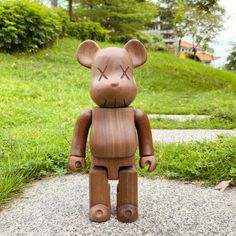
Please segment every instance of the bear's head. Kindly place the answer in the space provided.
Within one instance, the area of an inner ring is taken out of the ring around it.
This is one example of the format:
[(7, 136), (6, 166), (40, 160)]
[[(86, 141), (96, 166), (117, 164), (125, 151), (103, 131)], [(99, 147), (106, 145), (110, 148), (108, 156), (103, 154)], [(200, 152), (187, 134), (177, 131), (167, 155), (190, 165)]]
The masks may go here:
[(98, 106), (106, 108), (116, 108), (129, 106), (136, 96), (137, 90), (133, 73), (133, 69), (145, 63), (147, 58), (146, 49), (140, 41), (136, 40), (131, 40), (122, 48), (117, 48), (113, 47), (101, 49), (93, 40), (87, 40), (82, 42), (77, 51), (77, 59), (80, 64), (88, 68), (92, 68), (92, 78), (90, 86), (90, 94), (92, 99)]

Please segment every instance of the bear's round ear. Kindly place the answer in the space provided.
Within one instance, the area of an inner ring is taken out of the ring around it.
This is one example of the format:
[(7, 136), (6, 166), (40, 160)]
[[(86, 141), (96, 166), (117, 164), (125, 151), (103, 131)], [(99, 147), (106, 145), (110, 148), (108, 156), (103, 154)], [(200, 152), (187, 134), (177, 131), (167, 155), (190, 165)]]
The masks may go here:
[(100, 49), (96, 42), (95, 42), (92, 40), (85, 40), (85, 41), (81, 43), (77, 51), (76, 56), (79, 63), (84, 66), (88, 68), (91, 68), (92, 66), (92, 62), (95, 55), (98, 50)]
[(134, 40), (134, 39), (127, 42), (124, 47), (128, 52), (132, 60), (134, 67), (137, 67), (145, 63), (147, 59), (147, 55), (146, 50), (144, 46), (139, 40)]

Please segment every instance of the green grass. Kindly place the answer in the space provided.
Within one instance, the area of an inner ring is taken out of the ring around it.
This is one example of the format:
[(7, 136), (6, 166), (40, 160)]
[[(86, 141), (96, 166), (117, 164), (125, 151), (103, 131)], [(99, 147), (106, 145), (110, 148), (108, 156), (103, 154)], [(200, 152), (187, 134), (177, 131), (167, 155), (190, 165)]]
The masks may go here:
[(220, 121), (216, 119), (207, 118), (207, 119), (200, 120), (197, 119), (185, 121), (179, 121), (168, 119), (152, 119), (150, 120), (151, 126), (154, 129), (235, 129), (236, 127), (236, 120), (232, 121), (224, 121), (226, 120)]
[(232, 179), (236, 182), (236, 137), (227, 137), (221, 136), (215, 141), (194, 142), (188, 143), (184, 143), (176, 144), (178, 143), (169, 144), (165, 145), (157, 143), (155, 145), (155, 153), (158, 164), (158, 168), (153, 172), (149, 174), (139, 168), (139, 174), (143, 176), (147, 176), (152, 177), (162, 176), (170, 178), (175, 178), (187, 180), (199, 180), (204, 181), (208, 184), (215, 184), (223, 180), (228, 180)]
[(136, 100), (136, 106), (143, 108), (146, 112), (164, 114), (213, 114), (217, 109), (236, 110), (236, 79), (235, 74), (224, 71), (217, 70), (208, 66), (186, 59), (182, 60), (169, 54), (161, 53), (149, 53), (148, 63), (136, 71), (139, 91), (140, 93)]
[[(75, 59), (75, 51), (79, 42), (73, 39), (62, 39), (52, 48), (43, 50), (35, 54), (20, 53), (12, 54), (0, 54), (0, 154), (0, 205), (13, 194), (22, 188), (23, 184), (41, 176), (54, 172), (61, 174), (66, 173), (66, 164), (68, 157), (73, 127), (76, 117), (80, 111), (94, 105), (89, 96), (89, 89), (90, 71), (80, 66)], [(189, 60), (181, 60), (171, 55), (163, 53), (149, 53), (148, 63), (136, 71), (137, 84), (139, 92), (133, 106), (151, 113), (213, 114), (219, 107), (227, 111), (236, 109), (236, 75), (228, 72), (217, 70)], [(156, 174), (166, 175), (162, 170), (160, 165)], [(108, 46), (108, 43), (101, 43), (100, 46)], [(156, 152), (157, 159), (161, 153)]]

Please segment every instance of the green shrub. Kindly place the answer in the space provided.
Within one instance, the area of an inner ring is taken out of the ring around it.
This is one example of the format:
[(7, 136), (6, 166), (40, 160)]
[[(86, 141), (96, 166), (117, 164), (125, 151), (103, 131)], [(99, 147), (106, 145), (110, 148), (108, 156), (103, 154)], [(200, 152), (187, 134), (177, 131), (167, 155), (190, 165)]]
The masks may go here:
[(133, 34), (117, 35), (116, 37), (112, 36), (112, 41), (115, 41), (125, 43), (134, 38), (140, 40), (145, 46), (148, 50), (153, 51), (162, 51), (166, 50), (165, 43), (164, 45), (163, 37), (159, 34), (149, 34), (141, 32), (135, 32), (137, 33)]
[(60, 8), (59, 8), (55, 10), (57, 11), (56, 12), (58, 16), (58, 19), (61, 25), (61, 30), (60, 37), (62, 37), (66, 35), (69, 29), (70, 24), (70, 20), (68, 15), (66, 11), (64, 9)]
[(109, 40), (109, 32), (98, 23), (87, 21), (89, 22), (71, 22), (69, 26), (68, 33), (71, 36), (76, 38), (80, 40), (90, 39), (92, 40), (105, 41)]
[(55, 11), (39, 4), (40, 3), (34, 2), (30, 2), (27, 0), (18, 1), (20, 0), (12, 1), (9, 0), (4, 2), (0, 3), (0, 49), (6, 51), (36, 51), (37, 49), (45, 47), (51, 44), (57, 40), (59, 36), (63, 35), (64, 31), (62, 26), (65, 21), (65, 17), (60, 19), (61, 11), (58, 15), (56, 11)]
[(136, 38), (140, 40), (145, 46), (148, 50), (153, 51), (164, 51), (165, 49), (165, 45), (163, 39), (163, 37), (159, 34), (155, 34), (139, 33)]
[(112, 42), (116, 42), (125, 43), (134, 38), (138, 39), (137, 38), (137, 35), (131, 34), (113, 34), (115, 33), (111, 34), (111, 40)]
[(231, 110), (220, 108), (222, 109), (217, 109), (211, 116), (211, 120), (215, 120), (223, 122), (236, 122), (236, 112)]
[(149, 34), (149, 39), (147, 43), (145, 45), (148, 50), (153, 51), (161, 51), (165, 50), (165, 46), (162, 35), (158, 34)]

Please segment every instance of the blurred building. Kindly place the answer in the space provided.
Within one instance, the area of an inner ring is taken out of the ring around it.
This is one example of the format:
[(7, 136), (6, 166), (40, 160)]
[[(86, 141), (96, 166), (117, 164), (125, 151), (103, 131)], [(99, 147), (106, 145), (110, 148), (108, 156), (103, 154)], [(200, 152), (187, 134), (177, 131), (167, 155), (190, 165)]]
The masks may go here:
[(204, 63), (210, 65), (212, 61), (219, 59), (221, 57), (214, 56), (205, 52), (203, 52), (202, 53), (200, 45), (199, 47), (194, 47), (194, 45), (186, 41), (181, 41), (179, 57), (182, 58), (187, 58), (185, 57), (191, 58)]
[(177, 45), (178, 39), (176, 35), (175, 31), (173, 28), (172, 24), (169, 23), (171, 22), (166, 21), (159, 16), (155, 19), (155, 22), (153, 28), (150, 29), (145, 31), (146, 33), (155, 34), (161, 34), (163, 38), (164, 43), (167, 45)]
[(214, 56), (208, 53), (204, 52), (200, 46), (197, 47), (190, 43), (184, 40), (181, 40), (181, 44), (179, 49), (179, 40), (176, 34), (176, 31), (172, 22), (173, 22), (173, 13), (171, 8), (167, 8), (164, 4), (160, 8), (159, 16), (155, 19), (153, 26), (151, 29), (145, 31), (145, 33), (154, 34), (158, 34), (162, 35), (164, 43), (169, 46), (171, 46), (170, 48), (174, 49), (175, 53), (178, 54), (179, 52), (179, 58), (184, 58), (188, 57), (201, 62), (209, 65), (210, 64), (215, 60), (216, 60), (222, 57), (220, 57)]
[[(177, 53), (178, 44), (179, 44), (177, 35), (172, 25), (168, 21), (162, 20), (161, 16), (158, 16), (155, 21), (153, 28), (150, 29), (145, 31), (146, 33), (153, 34), (161, 34), (163, 38), (164, 43), (167, 45), (175, 46), (176, 47), (176, 51)], [(212, 61), (219, 59), (221, 57), (214, 56), (205, 52), (202, 52), (200, 46), (196, 47), (192, 44), (186, 41), (182, 40), (181, 43), (179, 52), (179, 57), (182, 58), (187, 58), (185, 57), (191, 58), (206, 64), (210, 65)]]

